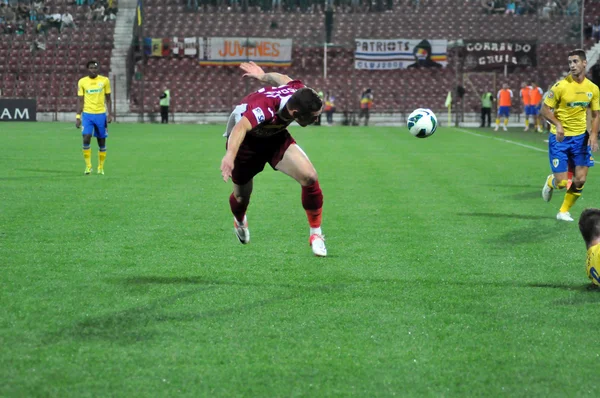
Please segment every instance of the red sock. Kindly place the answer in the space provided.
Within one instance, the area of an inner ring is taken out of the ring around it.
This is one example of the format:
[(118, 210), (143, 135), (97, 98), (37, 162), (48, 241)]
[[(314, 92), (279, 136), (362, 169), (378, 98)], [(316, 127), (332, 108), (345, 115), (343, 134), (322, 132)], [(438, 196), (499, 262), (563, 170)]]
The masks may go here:
[(231, 211), (238, 222), (243, 222), (244, 217), (249, 203), (238, 203), (233, 193), (230, 196), (229, 200)]
[(317, 228), (321, 226), (323, 199), (323, 195), (318, 180), (316, 182), (308, 186), (302, 186), (302, 205), (306, 212), (309, 224), (311, 228)]

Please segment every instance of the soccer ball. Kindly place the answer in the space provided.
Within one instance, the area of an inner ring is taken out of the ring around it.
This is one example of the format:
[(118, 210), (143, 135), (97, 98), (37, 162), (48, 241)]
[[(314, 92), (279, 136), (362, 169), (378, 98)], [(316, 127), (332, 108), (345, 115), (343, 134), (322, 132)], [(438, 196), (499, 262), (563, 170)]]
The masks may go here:
[(413, 111), (408, 117), (407, 122), (407, 126), (411, 134), (416, 137), (421, 138), (426, 138), (434, 134), (437, 128), (437, 119), (434, 113), (429, 109), (420, 108)]

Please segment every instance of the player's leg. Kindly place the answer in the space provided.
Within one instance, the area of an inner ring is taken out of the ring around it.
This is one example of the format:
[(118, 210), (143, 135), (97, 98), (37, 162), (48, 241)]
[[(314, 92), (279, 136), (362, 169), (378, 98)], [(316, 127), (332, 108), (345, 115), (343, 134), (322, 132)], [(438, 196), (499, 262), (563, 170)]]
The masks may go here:
[(572, 183), (565, 194), (565, 196), (557, 218), (562, 214), (568, 214), (571, 222), (573, 220), (570, 216), (569, 211), (581, 195), (586, 181), (589, 168), (595, 164), (592, 155), (591, 150), (588, 145), (588, 139), (589, 135), (587, 133), (582, 135), (573, 137), (565, 137), (570, 139), (570, 143), (572, 151), (572, 155), (571, 160), (575, 167)]
[(309, 243), (315, 255), (325, 257), (327, 253), (321, 228), (322, 217), (323, 195), (320, 187), (316, 170), (303, 150), (297, 144), (292, 144), (286, 150), (281, 161), (278, 162), (275, 168), (290, 176), (300, 183), (302, 190), (302, 204), (307, 216), (310, 228), (309, 239)]
[(506, 109), (504, 113), (504, 117), (503, 130), (506, 131), (507, 131), (507, 127), (509, 119), (509, 107), (506, 107)]
[(91, 154), (91, 140), (94, 128), (92, 123), (89, 117), (89, 114), (83, 113), (82, 118), (81, 131), (83, 139), (83, 156), (85, 164), (85, 169), (84, 174), (88, 175), (92, 172)]
[(553, 190), (558, 189), (566, 189), (568, 182), (568, 164), (569, 164), (567, 152), (568, 144), (564, 142), (557, 142), (555, 134), (550, 134), (549, 139), (548, 148), (549, 160), (552, 173), (547, 178), (543, 186), (542, 193), (542, 198), (548, 202), (552, 199)]
[(524, 108), (525, 112), (525, 122), (524, 120), (525, 126), (524, 131), (528, 131), (529, 129), (529, 125), (530, 105), (526, 105)]
[(498, 107), (497, 117), (496, 118), (495, 123), (495, 127), (494, 131), (498, 131), (500, 125), (501, 109), (503, 107)]
[(99, 160), (97, 173), (104, 175), (104, 165), (106, 158), (106, 139), (108, 136), (107, 119), (106, 114), (95, 115), (95, 130), (94, 135), (97, 139), (98, 145), (98, 160)]
[(253, 189), (253, 179), (243, 185), (233, 184), (233, 192), (230, 196), (229, 201), (231, 211), (234, 217), (234, 231), (241, 244), (247, 244), (250, 240), (250, 236), (246, 214), (247, 209), (250, 201), (250, 197)]

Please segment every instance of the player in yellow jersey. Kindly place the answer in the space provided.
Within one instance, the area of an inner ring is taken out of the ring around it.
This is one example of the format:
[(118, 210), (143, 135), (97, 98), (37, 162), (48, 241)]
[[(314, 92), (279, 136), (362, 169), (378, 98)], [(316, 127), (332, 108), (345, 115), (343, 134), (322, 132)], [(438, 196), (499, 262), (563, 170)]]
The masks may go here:
[(600, 209), (595, 209), (591, 208), (583, 211), (579, 220), (579, 228), (586, 245), (587, 253), (586, 269), (587, 275), (595, 286), (600, 286)]
[[(575, 171), (571, 185), (567, 190), (562, 205), (556, 217), (559, 221), (573, 221), (569, 211), (581, 194), (585, 183), (589, 168), (595, 164), (591, 153), (598, 150), (598, 130), (600, 122), (600, 93), (598, 87), (585, 77), (587, 61), (585, 51), (577, 48), (568, 54), (568, 63), (571, 73), (555, 84), (547, 94), (542, 109), (542, 115), (551, 125), (551, 133), (549, 137), (549, 157), (552, 174), (548, 176), (542, 190), (542, 196), (545, 201), (550, 201), (554, 189), (563, 189), (567, 187), (569, 165), (575, 166)], [(586, 110), (589, 106), (591, 108), (592, 122), (592, 134), (586, 132)]]
[(97, 62), (93, 60), (87, 63), (88, 75), (78, 81), (78, 105), (76, 119), (76, 127), (81, 129), (83, 140), (83, 154), (86, 166), (84, 174), (88, 175), (92, 172), (91, 153), (91, 141), (92, 135), (97, 138), (99, 149), (98, 155), (99, 161), (97, 170), (98, 174), (104, 174), (104, 164), (106, 156), (106, 139), (108, 136), (107, 123), (111, 123), (112, 119), (110, 112), (111, 106), (111, 90), (109, 78), (98, 74), (99, 67)]

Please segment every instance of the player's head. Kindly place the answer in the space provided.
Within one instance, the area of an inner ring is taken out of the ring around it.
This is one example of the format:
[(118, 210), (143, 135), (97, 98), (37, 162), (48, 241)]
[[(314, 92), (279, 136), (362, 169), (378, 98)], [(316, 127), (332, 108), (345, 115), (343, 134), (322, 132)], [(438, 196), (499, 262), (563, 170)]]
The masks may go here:
[(98, 62), (94, 60), (91, 60), (87, 62), (86, 67), (87, 68), (89, 77), (93, 78), (97, 76), (98, 74), (99, 67)]
[(508, 89), (509, 87), (508, 83), (504, 82), (502, 85), (503, 90), (504, 89)]
[(527, 84), (526, 82), (522, 82), (521, 85), (522, 88), (524, 88), (528, 85)]
[(323, 102), (317, 92), (309, 88), (302, 88), (293, 93), (287, 103), (287, 109), (290, 114), (298, 124), (304, 127), (315, 122), (322, 111), (323, 106)]
[(531, 81), (530, 84), (530, 86), (535, 87), (533, 88), (537, 87), (537, 85), (535, 81)]
[(584, 210), (581, 214), (579, 221), (579, 228), (582, 236), (588, 248), (589, 248), (593, 240), (600, 238), (600, 209), (594, 208), (589, 208)]
[(587, 64), (587, 60), (585, 51), (581, 49), (576, 49), (568, 52), (568, 59), (569, 69), (572, 76), (578, 77), (585, 74)]

